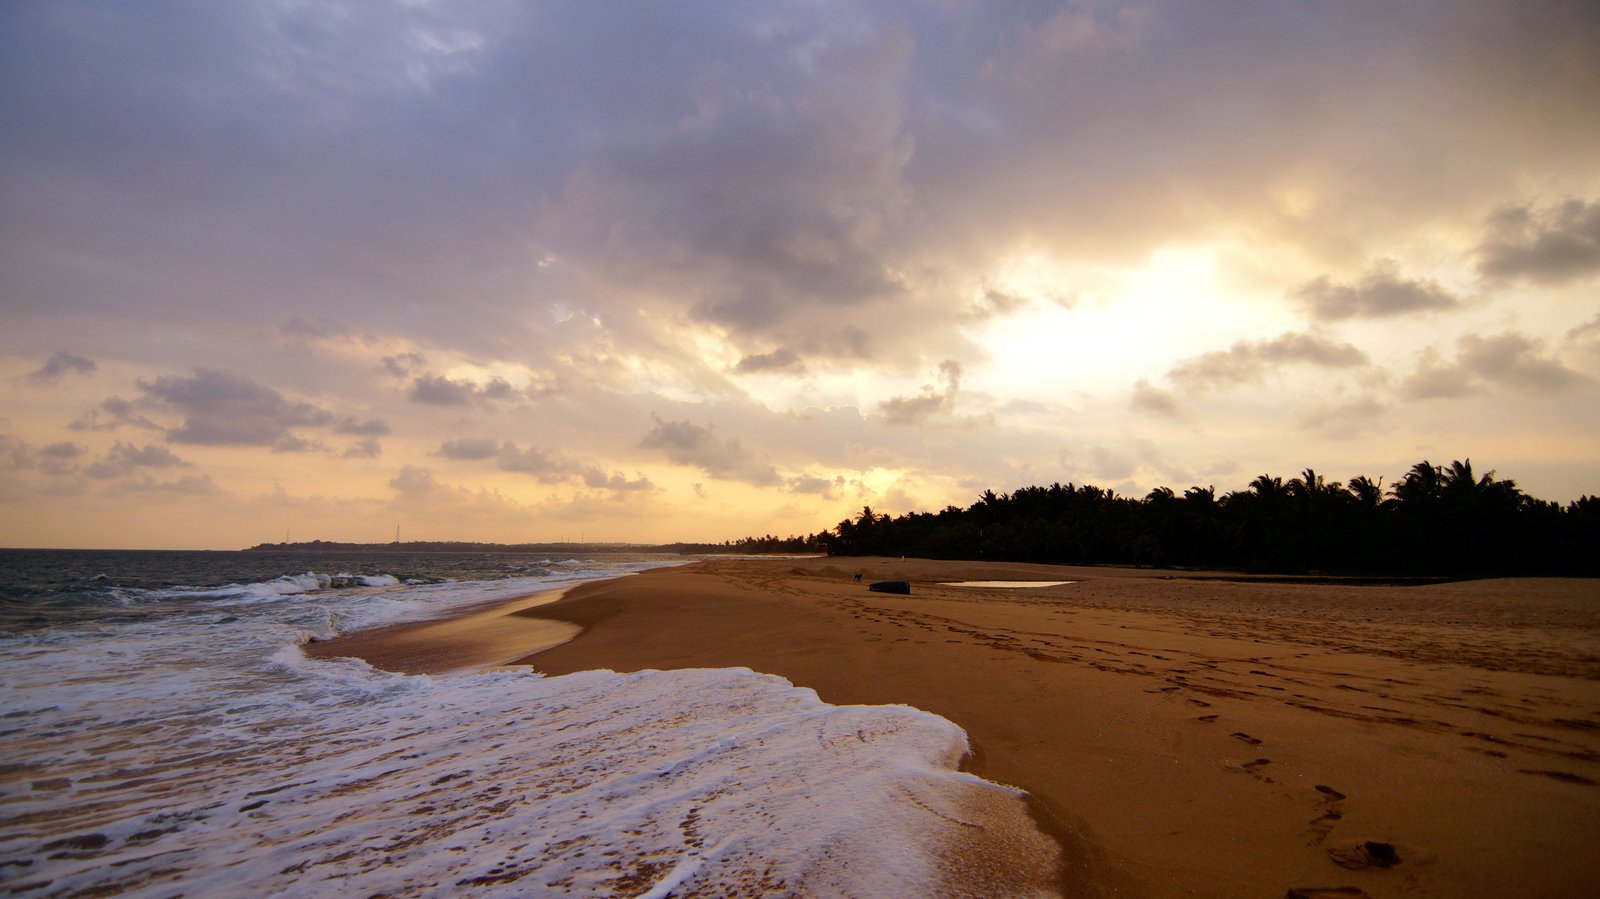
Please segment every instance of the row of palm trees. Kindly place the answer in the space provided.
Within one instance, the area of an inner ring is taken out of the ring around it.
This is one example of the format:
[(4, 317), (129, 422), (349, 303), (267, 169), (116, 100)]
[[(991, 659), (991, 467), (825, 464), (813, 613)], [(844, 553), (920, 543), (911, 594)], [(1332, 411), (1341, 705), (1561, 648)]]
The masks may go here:
[(1340, 484), (1309, 468), (1287, 480), (1263, 473), (1243, 489), (1218, 497), (1214, 487), (1191, 487), (1180, 494), (1161, 486), (1139, 500), (1090, 485), (1027, 486), (1007, 495), (987, 491), (970, 507), (892, 517), (864, 508), (859, 515), (813, 537), (793, 538), (795, 548), (818, 549), (839, 555), (904, 555), (1078, 564), (1120, 564), (1225, 568), (1270, 572), (1453, 576), (1500, 574), (1600, 574), (1600, 497), (1585, 496), (1564, 507), (1528, 496), (1511, 479), (1497, 479), (1493, 471), (1478, 475), (1469, 460), (1442, 466), (1420, 461), (1392, 486), (1362, 475)]

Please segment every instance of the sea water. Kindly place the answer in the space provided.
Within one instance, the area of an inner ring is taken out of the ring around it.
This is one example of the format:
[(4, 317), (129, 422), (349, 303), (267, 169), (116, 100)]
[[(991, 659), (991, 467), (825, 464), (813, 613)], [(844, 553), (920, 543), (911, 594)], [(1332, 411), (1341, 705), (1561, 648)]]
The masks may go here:
[[(1036, 892), (1048, 883), (1055, 851), (1022, 813), (1019, 793), (955, 771), (967, 738), (952, 722), (906, 706), (832, 706), (781, 679), (744, 669), (581, 673), (545, 679), (526, 669), (441, 676), (392, 675), (355, 660), (308, 660), (298, 648), (305, 640), (683, 561), (679, 557), (612, 554), (542, 558), (498, 554), (307, 556), (267, 553), (122, 553), (0, 550), (0, 885), (21, 896), (453, 896), (920, 895)], [(963, 875), (962, 859), (988, 856), (984, 874)]]

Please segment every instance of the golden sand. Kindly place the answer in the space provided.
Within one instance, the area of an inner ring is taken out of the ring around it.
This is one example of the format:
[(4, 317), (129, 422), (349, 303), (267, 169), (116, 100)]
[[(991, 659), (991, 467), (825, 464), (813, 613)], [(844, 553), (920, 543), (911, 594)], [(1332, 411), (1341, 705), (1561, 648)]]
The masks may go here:
[[(1060, 888), (1070, 896), (1595, 896), (1600, 890), (1600, 671), (1600, 582), (1580, 580), (1516, 579), (1415, 586), (1349, 586), (1112, 569), (1007, 564), (835, 558), (713, 561), (575, 588), (563, 600), (509, 616), (564, 621), (584, 628), (577, 638), (521, 660), (551, 675), (580, 670), (743, 666), (783, 676), (834, 703), (904, 703), (940, 714), (967, 729), (975, 750), (969, 771), (1029, 791), (1039, 822), (1066, 850)], [(1069, 585), (1018, 589), (941, 585), (962, 580), (1071, 580)], [(868, 592), (866, 584), (879, 578), (911, 581), (911, 596)], [(321, 654), (359, 654), (332, 641)]]

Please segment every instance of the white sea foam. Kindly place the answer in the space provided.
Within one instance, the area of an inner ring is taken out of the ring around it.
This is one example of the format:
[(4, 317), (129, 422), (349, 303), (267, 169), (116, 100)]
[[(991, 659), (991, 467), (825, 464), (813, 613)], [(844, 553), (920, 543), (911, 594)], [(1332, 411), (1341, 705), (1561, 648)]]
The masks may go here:
[(973, 580), (971, 581), (949, 582), (941, 582), (942, 586), (997, 588), (1038, 588), (1069, 585), (1075, 581), (1015, 580)]
[(417, 605), (468, 603), (509, 586), (368, 587), (281, 604), (222, 602), (128, 627), (11, 635), (1, 647), (0, 746), (9, 767), (0, 776), (0, 864), (13, 889), (41, 884), (28, 894), (367, 896), (541, 895), (934, 895), (948, 887), (952, 858), (964, 851), (1007, 854), (999, 875), (973, 892), (1014, 895), (1046, 884), (1055, 850), (1027, 820), (1016, 792), (956, 772), (966, 736), (949, 721), (909, 707), (832, 706), (778, 678), (742, 669), (580, 674), (545, 679), (524, 671), (445, 677), (395, 675), (352, 661), (309, 661), (293, 645), (294, 635), (409, 616)]

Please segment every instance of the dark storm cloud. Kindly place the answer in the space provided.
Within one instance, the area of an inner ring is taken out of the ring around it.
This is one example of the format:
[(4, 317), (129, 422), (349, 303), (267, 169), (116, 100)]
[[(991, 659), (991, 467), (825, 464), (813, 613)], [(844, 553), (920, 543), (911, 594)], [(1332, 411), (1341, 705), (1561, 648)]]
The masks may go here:
[(1291, 291), (1291, 296), (1307, 307), (1313, 317), (1322, 320), (1391, 317), (1413, 312), (1451, 308), (1459, 305), (1459, 299), (1433, 281), (1403, 278), (1393, 260), (1386, 259), (1377, 264), (1355, 284), (1336, 283), (1326, 276), (1314, 279)]
[(1296, 364), (1335, 369), (1360, 367), (1367, 364), (1369, 356), (1354, 346), (1309, 333), (1288, 332), (1268, 340), (1235, 342), (1227, 351), (1213, 351), (1182, 361), (1169, 370), (1168, 375), (1173, 381), (1191, 390), (1222, 388), (1256, 380), (1269, 370)]
[(688, 421), (668, 421), (652, 414), (654, 425), (639, 443), (642, 448), (661, 450), (667, 459), (675, 464), (696, 467), (715, 478), (739, 481), (759, 486), (779, 484), (782, 480), (774, 467), (760, 458), (736, 437), (721, 437), (716, 434), (714, 426), (701, 426)]
[(196, 368), (191, 376), (161, 376), (152, 381), (141, 380), (136, 384), (145, 398), (182, 416), (182, 423), (166, 432), (171, 442), (207, 445), (269, 446), (281, 451), (297, 451), (312, 448), (305, 440), (291, 433), (290, 428), (329, 426), (334, 420), (332, 413), (306, 402), (287, 400), (278, 392), (241, 375), (210, 369)]
[(1544, 395), (1561, 393), (1585, 381), (1584, 376), (1566, 367), (1561, 361), (1546, 353), (1542, 344), (1516, 332), (1507, 332), (1490, 337), (1469, 335), (1458, 340), (1456, 360), (1446, 363), (1435, 350), (1422, 353), (1417, 368), (1402, 385), (1402, 394), (1413, 399), (1431, 399), (1467, 396), (1476, 393), (1486, 385), (1505, 386), (1522, 392)]
[(97, 370), (97, 365), (93, 360), (63, 351), (58, 351), (39, 368), (26, 376), (30, 383), (40, 385), (55, 383), (70, 373), (87, 374)]
[(1600, 202), (1571, 199), (1551, 207), (1537, 210), (1530, 205), (1511, 205), (1500, 208), (1489, 218), (1484, 239), (1477, 249), (1478, 272), (1493, 280), (1525, 279), (1534, 283), (1556, 284), (1600, 274)]

